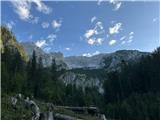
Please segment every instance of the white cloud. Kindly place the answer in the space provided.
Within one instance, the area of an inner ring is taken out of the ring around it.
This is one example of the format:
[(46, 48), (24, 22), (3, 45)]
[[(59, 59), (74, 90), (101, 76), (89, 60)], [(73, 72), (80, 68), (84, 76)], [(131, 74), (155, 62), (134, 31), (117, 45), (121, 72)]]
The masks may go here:
[(126, 42), (130, 43), (133, 42), (134, 34), (134, 32), (130, 32), (128, 37), (128, 41)]
[(130, 43), (134, 40), (132, 39), (130, 39), (126, 42)]
[(101, 38), (98, 38), (97, 40), (97, 44), (102, 45), (102, 42), (105, 41)]
[(59, 20), (53, 20), (52, 23), (52, 27), (56, 29), (59, 29), (61, 27), (62, 23), (62, 21), (61, 20), (57, 21)]
[(124, 44), (133, 42), (134, 34), (134, 32), (130, 32), (127, 36), (124, 36), (119, 39), (122, 40), (121, 44), (124, 45)]
[(109, 33), (111, 34), (115, 34), (120, 33), (118, 32), (123, 29), (120, 28), (122, 27), (122, 23), (116, 23), (114, 26), (109, 28)]
[(6, 23), (6, 25), (10, 30), (14, 27), (12, 26), (15, 26), (15, 22), (11, 21), (8, 23)]
[(92, 23), (98, 18), (95, 16), (91, 18), (91, 23)]
[(109, 2), (114, 5), (114, 9), (113, 10), (115, 11), (119, 10), (122, 4), (123, 3), (117, 0), (110, 0)]
[(92, 45), (96, 42), (95, 39), (90, 38), (88, 41), (88, 44)]
[(104, 33), (104, 28), (102, 22), (98, 21), (95, 25), (93, 29), (91, 29), (87, 30), (85, 34), (84, 33), (84, 37), (88, 39), (89, 38), (93, 36), (94, 35), (98, 35)]
[(117, 2), (115, 5), (114, 11), (115, 10), (116, 11), (120, 9), (118, 8), (120, 8), (122, 3), (121, 2)]
[(28, 22), (35, 24), (33, 23), (38, 23), (39, 17), (36, 17), (31, 14), (31, 11), (32, 3), (35, 3), (37, 6), (37, 10), (46, 14), (49, 14), (51, 12), (51, 8), (47, 7), (44, 3), (39, 0), (15, 0), (10, 2), (13, 4), (14, 10), (18, 15), (19, 16), (21, 20), (28, 21), (30, 21)]
[(90, 57), (93, 56), (89, 53), (85, 53), (81, 56), (88, 57)]
[(97, 5), (101, 5), (101, 3), (105, 0), (98, 0)]
[(103, 38), (99, 38), (95, 39), (96, 38), (90, 38), (89, 40), (88, 38), (88, 42), (87, 40), (88, 44), (93, 45), (102, 45), (102, 42), (105, 40)]
[(68, 51), (72, 50), (71, 49), (67, 47), (68, 48), (64, 48)]
[(44, 27), (44, 29), (49, 27), (49, 23), (48, 22), (43, 22), (41, 25), (43, 29)]
[(135, 32), (130, 32), (129, 35), (133, 35), (134, 33)]
[(115, 0), (111, 0), (108, 2), (112, 3), (115, 3)]
[(110, 42), (109, 40), (109, 45), (112, 45), (116, 43), (116, 40), (111, 40)]
[[(104, 33), (105, 32), (104, 29), (102, 22), (98, 21), (99, 22), (94, 23), (94, 27), (91, 29), (87, 30), (85, 34), (84, 33), (84, 37), (88, 44), (93, 45), (102, 45), (103, 40), (104, 42), (103, 38), (99, 38), (100, 36), (99, 35)], [(94, 16), (93, 18), (95, 19)], [(82, 37), (81, 38), (82, 40)]]
[(88, 39), (89, 38), (95, 34), (95, 30), (93, 29), (91, 29), (87, 31), (84, 36)]
[[(98, 21), (95, 26), (95, 29), (99, 30), (97, 29), (103, 30), (103, 26), (102, 22)], [(102, 31), (101, 30), (101, 32), (102, 32)]]
[(46, 47), (42, 49), (47, 53), (49, 53), (51, 51), (51, 47), (47, 47), (49, 46)]
[(30, 12), (31, 5), (29, 1), (25, 0), (27, 1), (21, 0), (22, 1), (14, 0), (16, 1), (12, 1), (12, 3), (15, 9), (15, 12), (19, 15), (20, 19), (24, 20), (28, 20), (32, 18), (30, 17), (33, 17)]
[(126, 43), (126, 41), (122, 41), (121, 43), (122, 45)]
[(48, 14), (51, 13), (52, 9), (47, 6), (40, 0), (32, 0), (32, 2), (34, 2), (37, 6), (37, 10), (44, 13), (44, 14)]
[(51, 42), (52, 42), (57, 38), (56, 34), (49, 34), (47, 37), (47, 39)]
[(133, 36), (130, 36), (128, 40), (125, 42), (129, 43), (133, 42)]
[[(122, 4), (123, 3), (117, 0), (109, 0), (109, 2), (111, 4), (115, 7), (114, 8), (113, 10), (115, 11), (119, 10)], [(98, 0), (97, 5), (102, 5), (100, 4), (104, 1), (108, 1), (108, 0), (102, 0)]]
[(92, 56), (100, 54), (100, 53), (101, 52), (97, 51), (93, 53), (85, 53), (81, 56), (89, 57), (93, 57)]
[(35, 44), (36, 46), (41, 48), (42, 47), (46, 45), (47, 45), (46, 42), (46, 40), (38, 40)]
[(157, 18), (153, 18), (152, 22), (157, 22), (158, 20), (158, 16)]
[(121, 40), (125, 40), (126, 38), (126, 36), (124, 36), (119, 39)]
[(134, 38), (133, 37), (131, 34), (129, 37), (129, 40)]

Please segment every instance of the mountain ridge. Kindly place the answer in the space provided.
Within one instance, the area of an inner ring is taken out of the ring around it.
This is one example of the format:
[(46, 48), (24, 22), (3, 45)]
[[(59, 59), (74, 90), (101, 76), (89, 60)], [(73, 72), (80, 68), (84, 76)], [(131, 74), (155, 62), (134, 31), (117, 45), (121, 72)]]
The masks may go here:
[(128, 61), (134, 60), (134, 61), (138, 59), (142, 56), (144, 56), (150, 54), (149, 52), (143, 52), (136, 50), (120, 50), (110, 53), (100, 53), (100, 54), (89, 57), (83, 56), (72, 56), (64, 57), (63, 53), (59, 52), (55, 52), (47, 53), (40, 48), (35, 45), (35, 43), (31, 42), (24, 42), (26, 43), (21, 43), (21, 44), (24, 48), (30, 57), (35, 49), (37, 56), (41, 56), (44, 62), (45, 66), (50, 66), (52, 62), (52, 59), (55, 59), (58, 65), (63, 64), (64, 66), (64, 68), (72, 69), (77, 68), (90, 68), (95, 69), (103, 67), (103, 60), (106, 59), (110, 62), (108, 67), (110, 68), (108, 69), (114, 69), (115, 65), (117, 67), (119, 63), (123, 60)]

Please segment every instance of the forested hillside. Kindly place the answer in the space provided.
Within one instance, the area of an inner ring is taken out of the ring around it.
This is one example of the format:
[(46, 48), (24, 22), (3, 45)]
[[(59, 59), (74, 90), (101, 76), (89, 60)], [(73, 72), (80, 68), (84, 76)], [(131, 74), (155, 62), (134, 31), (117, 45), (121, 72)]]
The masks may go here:
[(135, 63), (129, 64), (124, 61), (122, 61), (121, 72), (117, 72), (117, 71), (109, 73), (108, 72), (107, 79), (104, 85), (105, 93), (104, 95), (105, 99), (105, 103), (107, 104), (106, 108), (106, 112), (107, 116), (110, 116), (110, 118), (120, 119), (135, 120), (135, 119), (140, 120), (156, 120), (160, 119), (160, 66), (160, 48), (159, 48), (153, 52), (151, 56), (142, 57), (141, 60)]
[[(31, 97), (40, 101), (53, 103), (55, 105), (84, 106), (95, 106), (99, 107), (101, 113), (105, 113), (105, 114), (108, 119), (129, 120), (160, 120), (160, 55), (160, 48), (158, 48), (150, 55), (143, 57), (138, 61), (129, 63), (122, 60), (120, 67), (121, 69), (116, 71), (108, 72), (106, 71), (105, 67), (101, 69), (97, 70), (87, 70), (83, 69), (71, 70), (67, 70), (63, 69), (58, 71), (58, 67), (56, 64), (54, 58), (52, 61), (52, 65), (48, 67), (44, 67), (41, 57), (37, 58), (35, 51), (29, 61), (23, 56), (27, 53), (19, 46), (5, 44), (13, 40), (15, 44), (19, 44), (18, 43), (12, 32), (11, 32), (5, 27), (1, 27), (1, 64), (1, 78), (2, 102), (2, 116), (8, 116), (12, 119), (12, 115), (8, 115), (8, 111), (6, 114), (6, 108), (3, 108), (5, 99), (2, 99), (6, 96), (12, 96), (18, 93)], [(96, 87), (87, 87), (83, 91), (81, 87), (78, 88), (74, 85), (67, 85), (62, 81), (58, 79), (60, 75), (64, 73), (71, 71), (77, 73), (85, 73), (90, 76), (99, 75), (105, 80), (103, 86), (104, 90), (103, 94), (99, 93)], [(107, 60), (104, 59), (104, 64), (107, 65)], [(19, 119), (19, 116), (16, 117)]]
[[(75, 86), (69, 85), (66, 86), (63, 82), (58, 80), (58, 76), (63, 73), (65, 72), (65, 70), (57, 71), (57, 67), (54, 59), (50, 67), (43, 67), (42, 59), (40, 58), (37, 59), (35, 52), (33, 52), (32, 59), (26, 62), (20, 54), (21, 51), (17, 49), (17, 50), (13, 51), (10, 47), (6, 46), (3, 51), (3, 53), (1, 49), (1, 58), (2, 56), (1, 64), (2, 90), (2, 100), (6, 100), (4, 99), (3, 99), (6, 95), (13, 96), (18, 93), (20, 93), (24, 95), (24, 96), (28, 96), (30, 97), (34, 96), (34, 99), (41, 100), (45, 102), (51, 102), (55, 105), (61, 105), (78, 106), (93, 105), (98, 106), (100, 100), (102, 96), (96, 89), (97, 88), (86, 88), (85, 93), (83, 92), (81, 88), (77, 89), (76, 88)], [(15, 36), (5, 27), (1, 27), (2, 34), (4, 32), (6, 32), (7, 36)], [(2, 106), (2, 116), (6, 116), (8, 114), (4, 112), (5, 110), (6, 112), (5, 107), (3, 112), (3, 104)], [(5, 37), (2, 37), (2, 41), (7, 42), (3, 38)], [(17, 48), (13, 46), (15, 49)], [(18, 115), (17, 118), (19, 118)]]

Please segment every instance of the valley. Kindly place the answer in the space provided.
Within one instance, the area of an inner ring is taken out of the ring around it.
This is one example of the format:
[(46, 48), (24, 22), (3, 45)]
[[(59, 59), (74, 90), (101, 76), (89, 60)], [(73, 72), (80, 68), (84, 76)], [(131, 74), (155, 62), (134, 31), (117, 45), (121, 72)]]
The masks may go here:
[(0, 120), (91, 120), (160, 120), (160, 1), (154, 0), (128, 0), (38, 0), (0, 0), (0, 10), (1, 14), (0, 27), (0, 50), (1, 54), (0, 59), (0, 74), (1, 114)]
[[(141, 118), (154, 119), (159, 119), (159, 102), (160, 93), (159, 95), (160, 65), (159, 63), (160, 59), (160, 50), (158, 47), (153, 53), (142, 52), (135, 50), (121, 50), (111, 53), (105, 53), (89, 57), (80, 56), (64, 57), (62, 53), (46, 53), (40, 48), (35, 46), (33, 43), (23, 44), (18, 43), (15, 36), (7, 28), (2, 26), (1, 28), (2, 32), (1, 47), (2, 65), (2, 118), (6, 120), (10, 119), (15, 120), (22, 119), (27, 120), (31, 118), (35, 120), (39, 119), (45, 115), (51, 116), (51, 119), (64, 120), (75, 120), (79, 119), (86, 120), (99, 120), (114, 119), (141, 120)], [(51, 111), (48, 107), (48, 103), (54, 105), (55, 109)], [(93, 112), (97, 115), (90, 114), (89, 110)], [(27, 102), (28, 108), (23, 107)], [(142, 111), (137, 111), (138, 109), (142, 109)], [(99, 111), (95, 113), (95, 109)], [(23, 97), (17, 97), (19, 96), (25, 96)], [(145, 111), (145, 114), (141, 113)], [(76, 112), (78, 111), (83, 113)]]

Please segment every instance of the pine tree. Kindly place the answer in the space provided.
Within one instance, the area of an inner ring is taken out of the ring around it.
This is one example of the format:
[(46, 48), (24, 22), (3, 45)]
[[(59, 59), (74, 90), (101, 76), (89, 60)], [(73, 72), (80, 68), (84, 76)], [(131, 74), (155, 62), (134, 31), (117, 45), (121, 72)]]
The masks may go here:
[(38, 63), (37, 68), (37, 80), (36, 78), (37, 82), (36, 84), (37, 90), (36, 96), (39, 97), (42, 95), (42, 90), (44, 89), (43, 84), (44, 79), (43, 81), (44, 76), (43, 78), (44, 75), (42, 74), (44, 74), (43, 65), (42, 59), (43, 58), (39, 57), (38, 61), (37, 65)]
[(57, 67), (55, 59), (52, 60), (51, 70), (52, 80), (56, 81), (57, 77)]
[(34, 50), (32, 56), (32, 57), (28, 63), (27, 68), (27, 88), (30, 94), (31, 96), (31, 94), (35, 96), (36, 98), (37, 96), (37, 82), (38, 84), (37, 75), (37, 63), (36, 58), (37, 60), (36, 56), (36, 52)]

